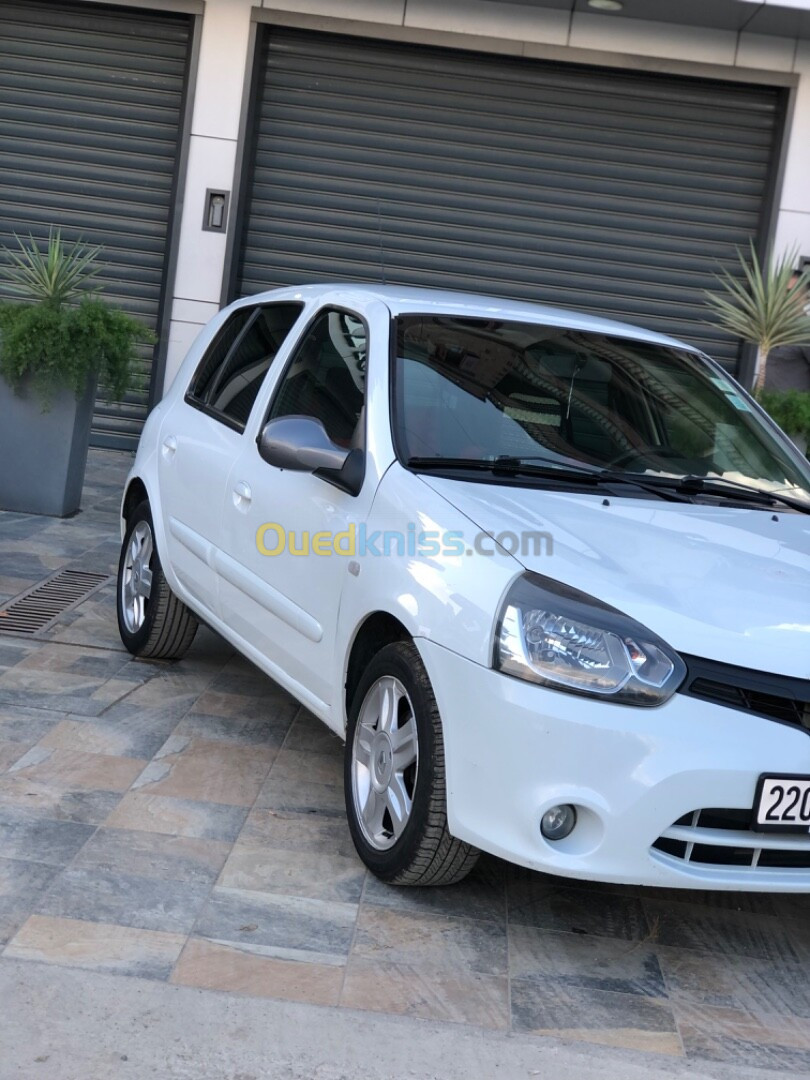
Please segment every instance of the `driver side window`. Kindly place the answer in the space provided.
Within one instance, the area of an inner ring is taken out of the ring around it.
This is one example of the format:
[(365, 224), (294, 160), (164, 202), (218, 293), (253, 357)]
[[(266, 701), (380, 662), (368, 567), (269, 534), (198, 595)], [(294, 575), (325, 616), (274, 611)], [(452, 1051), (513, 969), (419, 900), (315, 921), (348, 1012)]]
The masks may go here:
[(354, 448), (363, 445), (362, 421), (365, 392), (365, 377), (367, 354), (367, 328), (361, 319), (344, 311), (329, 309), (317, 316), (294, 354), (280, 383), (268, 415), (268, 420), (294, 415), (311, 417), (321, 421), (330, 439), (341, 447)]

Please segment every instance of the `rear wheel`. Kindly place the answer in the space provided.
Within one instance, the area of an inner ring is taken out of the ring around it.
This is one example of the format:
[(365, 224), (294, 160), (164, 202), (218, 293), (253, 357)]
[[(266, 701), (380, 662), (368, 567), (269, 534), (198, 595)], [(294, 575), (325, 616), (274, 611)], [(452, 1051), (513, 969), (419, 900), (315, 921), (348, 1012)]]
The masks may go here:
[(474, 866), (479, 854), (475, 848), (452, 837), (448, 831), (443, 739), (437, 703), (417, 650), (411, 642), (397, 642), (387, 646), (374, 656), (359, 684), (352, 703), (347, 731), (344, 781), (347, 812), (352, 837), (361, 859), (380, 880), (403, 885), (446, 885), (462, 880)]
[(199, 623), (194, 615), (171, 591), (165, 579), (155, 543), (153, 521), (148, 501), (144, 500), (134, 510), (128, 520), (119, 563), (117, 593), (117, 613), (120, 636), (127, 649), (135, 656), (159, 659), (178, 659), (183, 656), (193, 641)]

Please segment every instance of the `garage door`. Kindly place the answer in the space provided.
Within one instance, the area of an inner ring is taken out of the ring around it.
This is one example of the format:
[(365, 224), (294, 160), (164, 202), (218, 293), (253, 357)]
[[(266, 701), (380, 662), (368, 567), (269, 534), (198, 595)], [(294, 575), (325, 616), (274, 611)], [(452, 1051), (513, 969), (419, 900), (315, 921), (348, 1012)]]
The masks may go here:
[[(156, 329), (163, 292), (166, 248), (180, 131), (190, 33), (190, 17), (97, 6), (0, 0), (0, 243), (14, 246), (13, 234), (46, 238), (50, 225), (62, 226), (63, 237), (103, 245), (102, 295)], [(93, 445), (133, 448), (147, 412), (152, 350), (143, 350), (135, 387), (123, 403), (108, 402), (101, 388), (94, 421)]]
[(279, 284), (329, 279), (393, 282), (475, 290), (589, 310), (673, 333), (701, 346), (734, 368), (739, 343), (704, 325), (703, 289), (714, 285), (713, 273), (760, 231), (783, 105), (779, 89), (493, 57), (266, 27), (260, 54), (250, 185), (245, 197), (241, 253), (234, 291), (244, 295)]

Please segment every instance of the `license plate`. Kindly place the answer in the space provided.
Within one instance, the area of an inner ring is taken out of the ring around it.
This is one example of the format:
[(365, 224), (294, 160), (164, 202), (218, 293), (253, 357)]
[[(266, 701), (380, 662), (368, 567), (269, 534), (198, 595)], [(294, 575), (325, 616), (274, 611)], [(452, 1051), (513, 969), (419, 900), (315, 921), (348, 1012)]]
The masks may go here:
[(758, 784), (752, 828), (758, 831), (771, 831), (810, 832), (810, 778), (806, 775), (761, 776)]

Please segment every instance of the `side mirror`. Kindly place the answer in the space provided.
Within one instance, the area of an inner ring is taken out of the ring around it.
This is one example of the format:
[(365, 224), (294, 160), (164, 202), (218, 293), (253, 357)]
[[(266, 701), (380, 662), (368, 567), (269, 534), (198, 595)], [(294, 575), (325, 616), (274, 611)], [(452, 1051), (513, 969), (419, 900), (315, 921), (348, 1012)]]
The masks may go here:
[(364, 453), (359, 449), (350, 450), (339, 446), (329, 438), (321, 421), (308, 416), (288, 416), (270, 420), (261, 431), (257, 443), (259, 453), (263, 460), (279, 468), (316, 474), (329, 482), (353, 495), (358, 494), (362, 485), (364, 470)]

